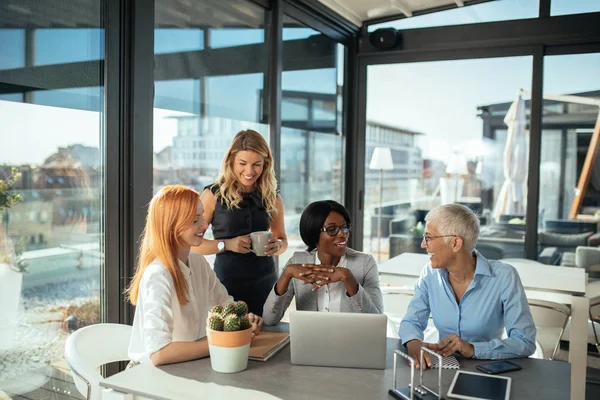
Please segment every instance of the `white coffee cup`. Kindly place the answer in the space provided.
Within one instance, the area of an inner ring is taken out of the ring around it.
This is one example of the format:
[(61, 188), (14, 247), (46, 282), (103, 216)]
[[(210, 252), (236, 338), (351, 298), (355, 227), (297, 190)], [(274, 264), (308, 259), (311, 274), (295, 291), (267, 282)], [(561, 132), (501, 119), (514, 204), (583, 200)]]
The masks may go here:
[(268, 244), (268, 240), (272, 238), (272, 232), (268, 231), (258, 231), (256, 232), (252, 232), (250, 235), (252, 243), (252, 252), (259, 256), (265, 256), (265, 250), (266, 250), (264, 246)]

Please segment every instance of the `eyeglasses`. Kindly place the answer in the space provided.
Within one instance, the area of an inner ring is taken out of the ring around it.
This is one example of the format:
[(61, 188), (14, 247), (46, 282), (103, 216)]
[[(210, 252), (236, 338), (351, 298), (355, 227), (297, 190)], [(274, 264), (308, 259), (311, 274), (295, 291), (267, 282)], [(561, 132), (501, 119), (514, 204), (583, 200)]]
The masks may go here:
[(351, 225), (344, 225), (342, 226), (331, 226), (325, 227), (320, 229), (321, 232), (325, 232), (330, 236), (337, 236), (340, 230), (346, 235), (350, 233), (351, 229)]
[(428, 246), (431, 240), (433, 239), (445, 237), (457, 237), (457, 235), (447, 235), (433, 236), (429, 236), (423, 235), (423, 239), (425, 242), (427, 246)]

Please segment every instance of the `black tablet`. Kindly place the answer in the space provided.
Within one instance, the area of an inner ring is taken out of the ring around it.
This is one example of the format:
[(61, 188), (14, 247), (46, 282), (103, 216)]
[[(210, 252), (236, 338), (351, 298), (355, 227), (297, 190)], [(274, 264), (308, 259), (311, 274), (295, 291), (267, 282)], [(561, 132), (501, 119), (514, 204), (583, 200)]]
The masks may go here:
[(508, 400), (510, 395), (511, 378), (502, 376), (497, 376), (472, 372), (462, 371), (457, 371), (447, 394), (449, 398), (473, 400)]

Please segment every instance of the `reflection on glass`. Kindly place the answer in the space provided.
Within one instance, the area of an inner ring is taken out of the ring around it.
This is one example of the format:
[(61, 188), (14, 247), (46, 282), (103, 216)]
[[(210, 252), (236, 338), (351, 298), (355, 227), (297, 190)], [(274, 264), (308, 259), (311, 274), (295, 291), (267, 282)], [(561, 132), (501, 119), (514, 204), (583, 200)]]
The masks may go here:
[[(265, 123), (267, 110), (262, 107), (269, 102), (262, 97), (267, 65), (264, 23), (266, 10), (244, 0), (236, 0), (221, 4), (211, 1), (199, 1), (180, 6), (186, 19), (173, 21), (174, 16), (169, 9), (173, 3), (165, 0), (157, 0), (155, 14), (155, 51), (154, 150), (153, 179), (155, 192), (163, 185), (177, 183), (185, 184), (201, 192), (205, 186), (214, 183), (220, 170), (223, 158), (235, 134), (240, 130), (252, 129), (268, 137), (269, 126)], [(169, 29), (174, 23), (180, 29)], [(212, 234), (209, 228), (206, 237), (211, 238)]]
[[(600, 277), (596, 271), (588, 269), (594, 264), (586, 252), (591, 248), (595, 251), (600, 242), (598, 228), (600, 217), (600, 157), (592, 164), (589, 183), (581, 193), (582, 199), (581, 207), (572, 215), (571, 211), (575, 200), (575, 189), (583, 172), (583, 168), (591, 143), (594, 126), (599, 123), (600, 113), (600, 84), (597, 77), (600, 72), (600, 53), (575, 55), (549, 56), (545, 58), (542, 146), (540, 169), (540, 195), (538, 209), (539, 226), (538, 239), (538, 261), (548, 264), (584, 267), (591, 277)], [(565, 80), (565, 75), (572, 78)]]
[(587, 13), (600, 11), (600, 3), (596, 0), (579, 0), (575, 1), (571, 0), (551, 0), (551, 16), (575, 14)]
[[(104, 32), (102, 25), (103, 2), (94, 2), (83, 8), (60, 1), (37, 2), (33, 9), (25, 1), (17, 7), (3, 9), (3, 21), (10, 21), (10, 30), (0, 25), (0, 118), (2, 125), (0, 136), (0, 180), (7, 182), (17, 169), (17, 178), (10, 188), (0, 187), (0, 357), (0, 392), (12, 398), (44, 398), (57, 396), (57, 392), (78, 395), (62, 359), (65, 340), (70, 332), (87, 325), (100, 322), (100, 276), (103, 260), (103, 207), (104, 157), (100, 150), (104, 139), (102, 107), (104, 101), (101, 62), (104, 52)], [(3, 200), (6, 194), (18, 194), (21, 200), (7, 209)], [(72, 75), (73, 68), (85, 68), (91, 73)], [(47, 28), (50, 26), (83, 26), (87, 28)]]
[[(524, 252), (526, 181), (513, 170), (506, 170), (505, 151), (509, 129), (507, 115), (521, 88), (528, 89), (531, 83), (531, 57), (515, 57), (509, 58), (431, 62), (370, 66), (368, 72), (364, 240), (362, 248), (376, 256), (382, 261), (404, 252), (422, 253), (421, 245), (425, 214), (437, 205), (454, 202), (465, 204), (480, 216), (482, 224), (480, 240), (476, 248), (490, 259), (522, 257)], [(380, 170), (369, 168), (375, 147), (390, 148), (392, 155), (394, 169), (383, 171), (383, 186), (379, 185)], [(500, 208), (502, 187), (511, 185), (520, 187), (518, 206), (521, 212), (500, 211), (496, 216), (493, 211)], [(525, 135), (518, 150), (528, 156), (528, 143)], [(379, 236), (381, 239), (381, 254), (377, 254)], [(527, 96), (521, 96), (522, 104), (527, 104)], [(383, 200), (380, 206), (379, 199), (381, 186)], [(526, 106), (521, 117), (527, 119)], [(493, 72), (495, 79), (489, 80), (489, 74)], [(381, 218), (381, 232), (377, 226)], [(398, 79), (403, 76), (411, 79)]]
[[(432, 27), (455, 25), (463, 25), (489, 22), (536, 18), (539, 14), (539, 0), (530, 0), (526, 1), (516, 0), (505, 0), (501, 1), (495, 1), (455, 8), (448, 10), (425, 14), (369, 26), (369, 32), (381, 28), (410, 29)], [(373, 15), (369, 18), (376, 18), (378, 15)]]
[[(299, 235), (299, 222), (301, 213), (308, 204), (317, 200), (332, 199), (342, 203), (343, 191), (343, 143), (340, 128), (341, 124), (344, 50), (342, 46), (318, 32), (305, 26), (288, 16), (284, 16), (283, 45), (284, 70), (282, 80), (282, 102), (281, 175), (280, 186), (285, 209), (286, 232), (288, 236), (289, 248), (279, 259), (285, 264), (295, 250), (306, 249)], [(294, 60), (293, 64), (284, 60)]]

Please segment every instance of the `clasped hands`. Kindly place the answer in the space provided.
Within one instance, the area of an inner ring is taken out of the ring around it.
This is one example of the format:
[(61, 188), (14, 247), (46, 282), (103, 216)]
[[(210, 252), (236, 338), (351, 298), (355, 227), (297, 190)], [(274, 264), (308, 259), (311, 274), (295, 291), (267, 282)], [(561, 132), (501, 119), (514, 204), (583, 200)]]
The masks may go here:
[[(447, 357), (455, 353), (459, 353), (466, 358), (472, 358), (474, 355), (474, 346), (471, 344), (465, 341), (456, 334), (451, 334), (438, 343), (424, 343), (419, 340), (412, 340), (406, 343), (408, 353), (415, 361), (415, 368), (420, 369), (420, 349), (422, 346), (428, 348), (445, 357)], [(424, 352), (424, 360), (425, 364), (422, 369), (432, 366), (430, 353)]]
[(301, 280), (303, 285), (310, 284), (313, 286), (313, 291), (329, 283), (344, 281), (349, 278), (350, 270), (346, 268), (338, 268), (333, 266), (317, 264), (289, 264), (286, 268), (285, 273), (287, 273), (290, 278), (295, 278)]

